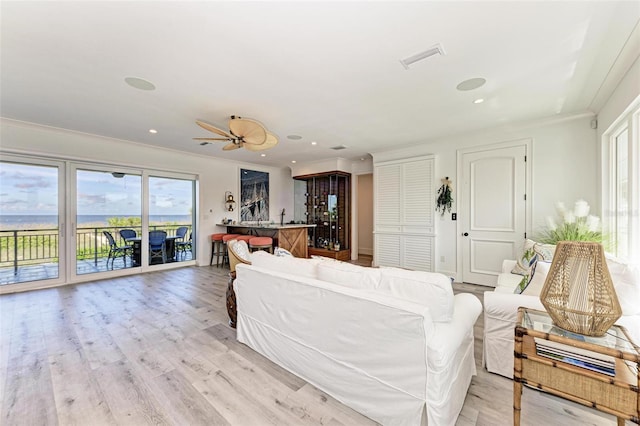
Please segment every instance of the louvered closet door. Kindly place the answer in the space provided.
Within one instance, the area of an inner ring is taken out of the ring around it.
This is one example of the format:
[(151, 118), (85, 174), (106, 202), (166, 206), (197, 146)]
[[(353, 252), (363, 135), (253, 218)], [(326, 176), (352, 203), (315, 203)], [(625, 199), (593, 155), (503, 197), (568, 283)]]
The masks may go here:
[(405, 232), (429, 233), (433, 233), (434, 204), (434, 200), (432, 160), (420, 160), (407, 163), (403, 165), (402, 176), (402, 193), (403, 197), (402, 206), (403, 224)]
[(374, 264), (381, 266), (392, 266), (429, 271), (433, 270), (434, 254), (434, 207), (433, 158), (416, 158), (407, 160), (395, 161), (385, 164), (378, 164), (375, 168), (375, 231)]
[(401, 169), (400, 165), (394, 164), (394, 165), (382, 166), (375, 168), (375, 205), (374, 218), (375, 222), (374, 237), (374, 264), (378, 266), (396, 266), (400, 265), (400, 238), (398, 234), (400, 230), (400, 209), (399, 209), (401, 197), (400, 191), (401, 183)]
[(382, 166), (375, 169), (376, 198), (375, 214), (376, 230), (398, 230), (400, 223), (400, 212), (399, 208), (400, 204), (401, 170), (401, 165), (397, 165)]
[(401, 264), (402, 267), (413, 270), (429, 271), (433, 271), (433, 259), (434, 239), (432, 236), (414, 235), (403, 235), (401, 241), (403, 260)]
[(402, 237), (398, 234), (387, 234), (381, 233), (375, 235), (375, 246), (376, 266), (392, 266), (396, 267), (401, 265), (401, 246), (400, 241)]

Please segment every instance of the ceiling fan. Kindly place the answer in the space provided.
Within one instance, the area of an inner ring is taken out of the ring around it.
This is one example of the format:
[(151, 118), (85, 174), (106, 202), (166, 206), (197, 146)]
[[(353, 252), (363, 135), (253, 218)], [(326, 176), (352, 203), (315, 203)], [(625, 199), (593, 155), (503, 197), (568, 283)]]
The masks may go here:
[(229, 131), (225, 131), (205, 122), (196, 119), (196, 122), (199, 126), (220, 136), (207, 138), (201, 137), (197, 137), (192, 139), (203, 141), (200, 145), (205, 145), (209, 143), (208, 141), (225, 141), (230, 142), (222, 148), (226, 151), (238, 149), (243, 147), (250, 151), (259, 151), (268, 149), (274, 147), (278, 142), (277, 137), (271, 133), (267, 131), (265, 127), (257, 121), (232, 115), (228, 123)]

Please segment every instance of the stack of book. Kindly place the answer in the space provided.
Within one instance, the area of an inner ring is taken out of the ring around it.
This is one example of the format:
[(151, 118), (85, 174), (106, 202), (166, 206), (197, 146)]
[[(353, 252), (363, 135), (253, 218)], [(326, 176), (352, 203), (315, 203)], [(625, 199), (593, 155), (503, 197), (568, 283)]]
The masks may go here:
[[(536, 346), (536, 353), (541, 356), (553, 359), (593, 371), (611, 376), (615, 376), (615, 358), (610, 356), (564, 344), (535, 337), (534, 339)], [(589, 342), (593, 338), (568, 332), (546, 324), (538, 323), (534, 323), (534, 329), (559, 335), (564, 335), (575, 340)], [(597, 338), (597, 343), (604, 346), (615, 347), (615, 341), (611, 342), (606, 338)], [(558, 329), (553, 332), (550, 328)]]

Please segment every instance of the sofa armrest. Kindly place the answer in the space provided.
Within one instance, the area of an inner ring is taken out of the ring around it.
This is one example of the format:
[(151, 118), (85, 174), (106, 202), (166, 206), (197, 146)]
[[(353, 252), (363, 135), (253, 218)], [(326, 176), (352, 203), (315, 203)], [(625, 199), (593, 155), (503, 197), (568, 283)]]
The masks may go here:
[(511, 321), (514, 325), (517, 318), (517, 311), (519, 307), (524, 307), (541, 310), (545, 310), (538, 296), (532, 296), (519, 294), (496, 292), (492, 291), (484, 293), (484, 316), (497, 319)]
[(466, 293), (462, 293), (454, 296), (454, 317), (453, 322), (458, 326), (465, 329), (473, 328), (474, 325), (482, 311), (482, 304), (476, 296)]
[(484, 292), (484, 328), (483, 351), (483, 364), (489, 372), (496, 373), (511, 378), (513, 377), (513, 367), (514, 333), (518, 310), (521, 306), (534, 309), (544, 310), (544, 306), (540, 303), (539, 297), (510, 293)]
[(471, 294), (462, 293), (454, 296), (454, 314), (452, 320), (447, 323), (435, 323), (435, 332), (432, 337), (427, 343), (430, 353), (429, 357), (430, 361), (443, 362), (451, 357), (460, 346), (467, 335), (473, 335), (473, 329), (476, 322), (482, 311), (482, 305), (478, 297)]
[(506, 259), (504, 259), (502, 265), (502, 273), (511, 273), (511, 272), (516, 265), (517, 264), (516, 260)]

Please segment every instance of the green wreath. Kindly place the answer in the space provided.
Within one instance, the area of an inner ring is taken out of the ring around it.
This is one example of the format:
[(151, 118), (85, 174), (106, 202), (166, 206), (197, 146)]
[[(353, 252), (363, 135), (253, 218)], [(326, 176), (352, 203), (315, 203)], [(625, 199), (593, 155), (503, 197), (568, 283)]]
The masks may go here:
[(446, 177), (443, 184), (438, 191), (438, 196), (436, 206), (436, 211), (441, 213), (441, 215), (445, 215), (445, 211), (450, 212), (452, 206), (453, 200), (451, 187), (449, 186), (450, 180)]

